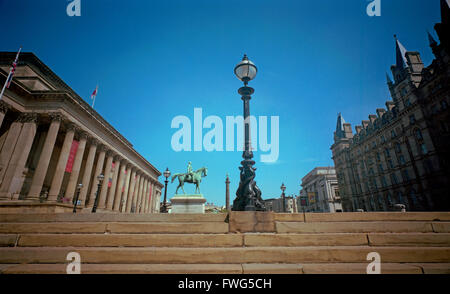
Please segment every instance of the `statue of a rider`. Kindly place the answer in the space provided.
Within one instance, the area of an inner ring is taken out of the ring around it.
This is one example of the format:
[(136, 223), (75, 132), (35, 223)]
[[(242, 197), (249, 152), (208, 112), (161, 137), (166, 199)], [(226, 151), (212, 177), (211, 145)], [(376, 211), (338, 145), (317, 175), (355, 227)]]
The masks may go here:
[(192, 178), (193, 174), (191, 162), (189, 160), (187, 170), (186, 180), (187, 182), (192, 181)]

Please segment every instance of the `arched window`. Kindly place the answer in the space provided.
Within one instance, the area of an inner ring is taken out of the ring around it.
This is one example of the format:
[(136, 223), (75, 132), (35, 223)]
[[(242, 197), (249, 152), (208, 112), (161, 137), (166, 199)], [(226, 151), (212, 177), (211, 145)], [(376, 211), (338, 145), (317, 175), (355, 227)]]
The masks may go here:
[(415, 138), (420, 141), (423, 140), (423, 137), (421, 132), (420, 129), (415, 129), (414, 132)]

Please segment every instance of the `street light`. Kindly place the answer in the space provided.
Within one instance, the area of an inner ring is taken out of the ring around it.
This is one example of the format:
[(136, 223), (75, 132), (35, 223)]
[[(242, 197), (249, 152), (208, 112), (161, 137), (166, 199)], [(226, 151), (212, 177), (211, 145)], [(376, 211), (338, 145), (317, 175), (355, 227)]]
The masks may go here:
[(80, 182), (77, 186), (77, 190), (74, 201), (73, 213), (76, 213), (76, 208), (79, 197), (80, 191), (83, 186)]
[(248, 82), (255, 78), (257, 71), (256, 66), (244, 55), (242, 61), (235, 66), (234, 72), (238, 79), (244, 83), (244, 87), (242, 87), (237, 91), (242, 97), (244, 109), (244, 141), (245, 143), (242, 157), (245, 160), (241, 161), (242, 166), (240, 168), (240, 181), (238, 189), (236, 193), (236, 199), (234, 200), (232, 210), (237, 211), (266, 211), (261, 195), (261, 192), (254, 181), (256, 168), (252, 167), (256, 162), (252, 160), (253, 156), (250, 138), (250, 112), (249, 103), (251, 96), (254, 92), (253, 88), (247, 86)]
[(166, 169), (163, 173), (164, 177), (166, 178), (165, 183), (165, 189), (163, 205), (161, 209), (162, 214), (163, 213), (167, 213), (168, 212), (167, 207), (166, 198), (167, 200), (167, 192), (168, 178), (170, 177), (171, 173), (167, 167)]
[(99, 198), (99, 194), (102, 183), (104, 179), (104, 175), (102, 174), (101, 174), (97, 177), (98, 183), (98, 185), (95, 198), (94, 204), (92, 209), (92, 213), (95, 213), (98, 205)]
[(282, 198), (283, 210), (281, 211), (286, 212), (285, 196), (286, 185), (285, 187), (284, 183), (283, 182), (280, 188), (282, 191)]

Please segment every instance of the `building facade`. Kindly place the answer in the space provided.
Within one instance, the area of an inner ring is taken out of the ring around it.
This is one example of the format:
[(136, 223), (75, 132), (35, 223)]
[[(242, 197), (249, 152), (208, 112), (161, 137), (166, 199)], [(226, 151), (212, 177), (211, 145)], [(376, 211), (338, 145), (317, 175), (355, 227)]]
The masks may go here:
[(277, 198), (264, 199), (264, 204), (267, 210), (267, 211), (271, 211), (279, 213), (284, 213), (282, 212), (290, 213), (294, 213), (298, 212), (297, 210), (296, 201), (296, 197), (294, 196), (285, 196), (285, 201), (284, 199), (285, 206), (285, 210), (283, 210), (283, 197)]
[[(33, 53), (22, 53), (11, 85), (0, 101), (0, 200), (4, 202), (13, 201), (57, 203), (71, 203), (78, 192), (79, 207), (92, 207), (98, 191), (98, 209), (117, 212), (158, 213), (162, 184), (157, 181), (161, 173), (132, 148), (131, 144), (41, 61)], [(15, 54), (11, 52), (0, 52), (0, 85), (4, 84)], [(104, 175), (103, 183), (99, 185), (98, 175)]]
[(440, 40), (439, 45), (429, 33), (429, 44), (435, 57), (431, 65), (425, 67), (418, 52), (407, 51), (397, 38), (395, 39), (396, 64), (391, 67), (393, 82), (387, 74), (387, 83), (393, 101), (386, 101), (386, 109), (381, 108), (376, 110), (377, 115), (369, 115), (368, 120), (363, 120), (361, 125), (355, 127), (357, 134), (352, 133), (351, 125), (345, 122), (341, 114), (338, 115), (336, 130), (334, 134), (334, 143), (331, 147), (344, 211), (354, 211), (361, 209), (368, 211), (383, 211), (392, 210), (395, 204), (404, 204), (407, 210), (418, 211), (424, 210), (445, 211), (450, 210), (449, 200), (450, 166), (450, 115), (448, 106), (450, 102), (450, 10), (446, 1), (441, 0), (441, 8), (442, 22), (434, 26)]
[[(308, 212), (341, 212), (342, 210), (336, 173), (334, 167), (316, 167), (305, 176), (302, 179), (300, 195), (297, 205), (301, 211)], [(301, 198), (307, 199), (301, 204)]]

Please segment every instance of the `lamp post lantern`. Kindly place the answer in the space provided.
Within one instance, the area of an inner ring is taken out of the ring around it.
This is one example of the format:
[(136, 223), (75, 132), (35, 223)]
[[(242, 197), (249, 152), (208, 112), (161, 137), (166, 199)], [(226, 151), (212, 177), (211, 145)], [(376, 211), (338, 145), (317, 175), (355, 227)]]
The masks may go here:
[(256, 161), (252, 160), (253, 156), (250, 137), (250, 109), (249, 104), (251, 96), (254, 92), (253, 88), (247, 86), (249, 81), (255, 78), (257, 72), (257, 68), (244, 53), (244, 56), (241, 62), (237, 64), (234, 70), (235, 75), (244, 83), (244, 87), (242, 87), (237, 91), (242, 97), (244, 109), (244, 146), (242, 166), (240, 168), (240, 182), (236, 194), (236, 199), (234, 200), (232, 210), (237, 211), (266, 211), (261, 195), (261, 192), (254, 181), (256, 168), (253, 167)]
[(102, 174), (101, 174), (97, 177), (98, 183), (98, 185), (95, 198), (94, 204), (92, 209), (92, 213), (95, 213), (98, 205), (99, 198), (99, 194), (102, 183), (104, 179), (104, 175)]
[(280, 188), (282, 191), (282, 206), (283, 204), (282, 212), (286, 212), (285, 194), (286, 187), (283, 182)]
[(167, 167), (163, 174), (166, 179), (165, 182), (165, 190), (164, 195), (163, 206), (161, 208), (161, 213), (166, 213), (168, 212), (167, 207), (167, 201), (166, 203), (167, 196), (167, 192), (168, 178), (170, 177), (171, 173)]
[(77, 189), (74, 201), (73, 213), (76, 213), (76, 209), (79, 197), (79, 196), (81, 189), (83, 186), (80, 182), (77, 186)]

